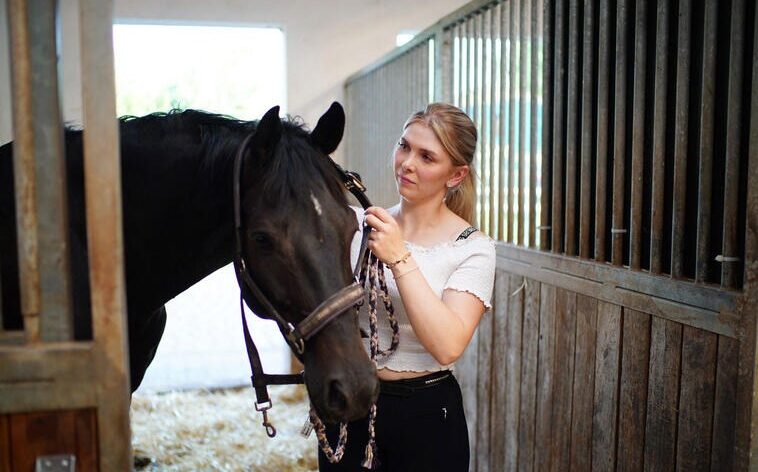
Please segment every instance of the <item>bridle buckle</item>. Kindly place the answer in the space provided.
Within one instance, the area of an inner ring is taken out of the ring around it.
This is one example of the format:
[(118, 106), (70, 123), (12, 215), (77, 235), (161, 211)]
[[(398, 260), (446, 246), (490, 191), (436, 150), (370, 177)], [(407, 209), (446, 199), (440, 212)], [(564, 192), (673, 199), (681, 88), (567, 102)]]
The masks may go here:
[(347, 190), (352, 192), (356, 189), (361, 192), (365, 192), (366, 188), (362, 181), (360, 177), (356, 172), (350, 171), (344, 171), (344, 173), (348, 178), (344, 182), (345, 186)]

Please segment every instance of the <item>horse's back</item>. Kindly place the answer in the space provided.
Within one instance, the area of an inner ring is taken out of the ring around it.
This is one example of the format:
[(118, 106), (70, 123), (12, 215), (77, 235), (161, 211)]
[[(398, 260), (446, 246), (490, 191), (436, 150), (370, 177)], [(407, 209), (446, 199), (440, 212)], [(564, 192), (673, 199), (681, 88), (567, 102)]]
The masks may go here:
[[(91, 339), (91, 334), (88, 265), (86, 250), (86, 226), (84, 206), (83, 173), (81, 150), (81, 133), (76, 131), (66, 131), (66, 162), (68, 210), (70, 259), (73, 307), (75, 324), (74, 329), (76, 339)], [(0, 146), (0, 223), (0, 279), (3, 325), (4, 329), (22, 329), (22, 322), (20, 300), (16, 213), (13, 155), (12, 143)]]

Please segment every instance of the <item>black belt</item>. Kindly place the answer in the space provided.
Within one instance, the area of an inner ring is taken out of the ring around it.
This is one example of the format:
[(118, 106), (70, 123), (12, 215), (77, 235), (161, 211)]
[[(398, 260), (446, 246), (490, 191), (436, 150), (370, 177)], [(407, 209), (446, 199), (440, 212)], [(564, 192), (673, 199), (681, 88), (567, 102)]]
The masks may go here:
[(448, 370), (436, 372), (416, 378), (395, 380), (380, 380), (380, 392), (387, 395), (407, 397), (413, 395), (416, 391), (434, 387), (438, 385), (443, 384), (445, 380), (452, 377), (452, 373)]

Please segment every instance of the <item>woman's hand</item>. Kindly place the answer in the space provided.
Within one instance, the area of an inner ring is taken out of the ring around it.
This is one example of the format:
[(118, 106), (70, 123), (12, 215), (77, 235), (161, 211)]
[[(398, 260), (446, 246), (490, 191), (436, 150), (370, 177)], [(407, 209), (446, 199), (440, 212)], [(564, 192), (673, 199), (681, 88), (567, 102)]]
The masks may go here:
[(396, 220), (384, 208), (373, 206), (366, 209), (365, 213), (366, 217), (365, 221), (372, 229), (369, 236), (368, 247), (382, 262), (386, 264), (394, 262), (402, 258), (407, 252), (402, 232)]

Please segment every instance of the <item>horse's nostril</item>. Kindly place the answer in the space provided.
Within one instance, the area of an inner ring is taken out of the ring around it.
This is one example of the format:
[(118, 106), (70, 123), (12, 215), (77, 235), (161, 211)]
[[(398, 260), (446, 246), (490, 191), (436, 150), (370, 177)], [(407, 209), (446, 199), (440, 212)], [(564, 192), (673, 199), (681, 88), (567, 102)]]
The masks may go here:
[(347, 409), (348, 399), (345, 393), (341, 382), (337, 380), (332, 380), (329, 385), (328, 398), (328, 406), (334, 411), (343, 412)]

